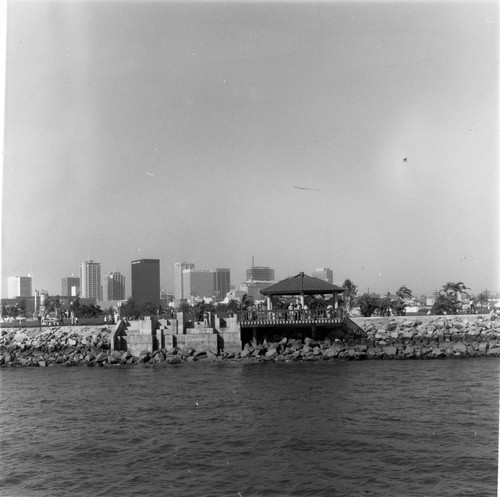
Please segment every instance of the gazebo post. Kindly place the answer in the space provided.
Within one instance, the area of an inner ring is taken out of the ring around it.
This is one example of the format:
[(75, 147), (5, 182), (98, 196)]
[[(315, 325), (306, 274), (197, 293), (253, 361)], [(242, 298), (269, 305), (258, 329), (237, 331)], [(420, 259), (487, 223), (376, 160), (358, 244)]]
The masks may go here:
[(317, 332), (316, 334), (317, 328), (315, 324), (312, 324), (311, 327), (311, 338), (314, 340), (316, 340)]
[(272, 302), (270, 296), (267, 296), (267, 307), (268, 311), (271, 311), (272, 309)]
[(301, 293), (300, 297), (302, 309), (304, 306), (304, 282), (303, 284), (304, 276), (304, 272), (302, 272), (300, 273), (301, 277)]

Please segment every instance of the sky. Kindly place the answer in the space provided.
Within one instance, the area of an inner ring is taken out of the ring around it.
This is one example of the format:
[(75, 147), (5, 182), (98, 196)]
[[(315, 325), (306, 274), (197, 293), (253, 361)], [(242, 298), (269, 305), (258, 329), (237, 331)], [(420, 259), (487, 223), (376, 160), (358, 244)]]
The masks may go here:
[(336, 284), (350, 278), (361, 292), (394, 292), (404, 284), (416, 295), (430, 294), (449, 281), (463, 281), (475, 294), (484, 290), (499, 291), (498, 56), (498, 2), (357, 2), (78, 1), (8, 1), (7, 6), (1, 232), (2, 295), (6, 295), (8, 276), (32, 275), (34, 288), (60, 294), (62, 278), (78, 274), (82, 260), (100, 261), (103, 275), (115, 270), (125, 275), (130, 296), (130, 262), (142, 258), (160, 259), (162, 288), (174, 291), (174, 262), (194, 262), (196, 269), (230, 268), (232, 284), (239, 287), (254, 259), (255, 265), (275, 267), (277, 280), (323, 267), (332, 268)]

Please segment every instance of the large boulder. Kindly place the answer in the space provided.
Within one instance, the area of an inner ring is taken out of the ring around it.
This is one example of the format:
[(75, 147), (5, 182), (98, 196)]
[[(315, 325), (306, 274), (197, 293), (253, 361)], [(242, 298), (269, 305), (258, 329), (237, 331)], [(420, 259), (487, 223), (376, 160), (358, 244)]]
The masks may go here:
[(396, 330), (397, 328), (397, 322), (395, 321), (390, 321), (392, 322), (388, 323), (386, 330), (389, 332), (392, 332)]
[(415, 352), (415, 347), (410, 345), (406, 345), (406, 346), (403, 351), (404, 355), (407, 356), (414, 356)]
[(458, 343), (454, 343), (452, 349), (454, 353), (460, 353), (458, 354), (463, 355), (467, 354), (467, 346), (462, 342), (456, 342)]
[(153, 359), (152, 357), (153, 362), (158, 363), (164, 362), (166, 359), (166, 357), (163, 351), (160, 350), (154, 354)]
[(389, 358), (395, 357), (397, 354), (397, 347), (393, 346), (383, 346), (382, 349), (383, 354)]
[(344, 350), (344, 346), (340, 343), (336, 342), (333, 342), (331, 346), (325, 352), (324, 350), (324, 355), (331, 358), (333, 357), (337, 357), (340, 352)]
[(120, 359), (112, 355), (109, 355), (107, 358), (109, 364), (116, 364), (120, 363)]
[(302, 355), (307, 355), (307, 354), (312, 352), (312, 347), (306, 344), (307, 345), (304, 345), (301, 352), (302, 352)]
[(182, 361), (182, 359), (180, 355), (176, 355), (167, 358), (166, 361), (169, 364), (180, 364)]
[(97, 356), (96, 355), (95, 362), (100, 363), (104, 362), (107, 358), (108, 356), (105, 352), (100, 352)]
[(368, 348), (369, 347), (365, 344), (358, 344), (353, 347), (355, 351), (359, 353), (360, 352), (367, 352)]
[[(435, 348), (430, 351), (430, 356), (434, 358), (446, 357), (446, 352), (439, 348)], [(450, 351), (452, 350), (450, 349), (449, 349)]]
[(486, 342), (482, 342), (480, 343), (479, 343), (477, 348), (478, 352), (483, 353), (483, 354), (486, 353), (489, 344)]
[(128, 351), (123, 352), (120, 358), (120, 360), (122, 363), (126, 363), (129, 358), (132, 357), (132, 356), (131, 352), (127, 350)]
[(373, 359), (377, 359), (381, 357), (383, 353), (381, 348), (379, 347), (369, 347), (367, 350), (366, 355), (368, 358)]

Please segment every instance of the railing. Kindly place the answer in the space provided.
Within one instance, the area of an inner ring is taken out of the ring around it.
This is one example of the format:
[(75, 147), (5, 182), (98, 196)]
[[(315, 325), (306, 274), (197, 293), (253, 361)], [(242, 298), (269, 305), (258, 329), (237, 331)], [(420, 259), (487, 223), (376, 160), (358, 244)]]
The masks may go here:
[(285, 325), (332, 324), (338, 324), (342, 323), (344, 318), (343, 313), (339, 310), (327, 310), (329, 309), (313, 310), (296, 309), (290, 310), (261, 310), (249, 309), (238, 313), (238, 321), (241, 325), (252, 326)]

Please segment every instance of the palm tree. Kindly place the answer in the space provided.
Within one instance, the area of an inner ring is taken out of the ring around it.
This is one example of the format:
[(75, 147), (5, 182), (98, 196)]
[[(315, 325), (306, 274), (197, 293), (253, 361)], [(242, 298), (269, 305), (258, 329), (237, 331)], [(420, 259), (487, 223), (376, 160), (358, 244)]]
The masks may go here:
[(433, 313), (442, 313), (457, 314), (462, 307), (461, 298), (461, 294), (469, 295), (467, 291), (469, 288), (462, 282), (455, 283), (453, 282), (447, 282), (443, 287), (437, 300), (433, 308)]
[(412, 292), (407, 286), (403, 285), (396, 291), (396, 296), (397, 298), (395, 306), (396, 314), (399, 315), (404, 315), (406, 308), (405, 301), (412, 299)]
[(478, 302), (481, 307), (485, 307), (488, 303), (488, 293), (487, 291), (483, 291), (479, 295), (478, 294), (476, 298)]
[(443, 288), (442, 292), (446, 295), (451, 296), (458, 297), (459, 294), (463, 293), (467, 295), (468, 295), (467, 289), (468, 290), (470, 289), (462, 282), (455, 283), (453, 282), (447, 282), (443, 287)]
[(344, 290), (344, 299), (347, 311), (348, 311), (352, 308), (350, 307), (352, 306), (357, 293), (357, 285), (354, 284), (350, 279), (346, 279), (343, 284), (342, 287)]
[(240, 304), (237, 300), (233, 299), (231, 299), (226, 306), (227, 308), (227, 312), (232, 314), (236, 314), (238, 312), (240, 305)]
[(409, 288), (404, 285), (403, 284), (396, 292), (396, 296), (397, 296), (399, 300), (404, 301), (402, 300), (407, 300), (412, 298), (412, 292)]
[(244, 294), (241, 300), (241, 309), (244, 310), (248, 308), (248, 307), (252, 307), (254, 304), (254, 298), (251, 296), (247, 294)]

